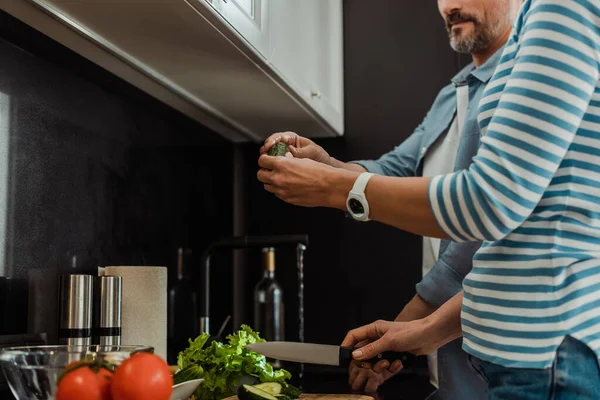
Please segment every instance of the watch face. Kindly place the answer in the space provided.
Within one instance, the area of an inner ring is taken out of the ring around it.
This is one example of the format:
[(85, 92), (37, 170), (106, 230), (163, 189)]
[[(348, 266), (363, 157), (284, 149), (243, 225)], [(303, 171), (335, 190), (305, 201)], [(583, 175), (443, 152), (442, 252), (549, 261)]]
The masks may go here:
[(351, 200), (350, 198), (348, 205), (353, 214), (358, 215), (363, 215), (365, 211), (363, 206), (361, 202), (356, 199), (352, 198)]

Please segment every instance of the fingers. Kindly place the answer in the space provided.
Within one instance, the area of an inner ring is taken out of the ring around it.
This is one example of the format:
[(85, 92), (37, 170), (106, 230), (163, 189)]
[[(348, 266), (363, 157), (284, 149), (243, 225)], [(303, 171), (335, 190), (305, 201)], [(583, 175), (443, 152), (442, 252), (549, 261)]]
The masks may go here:
[(375, 393), (382, 384), (389, 379), (397, 374), (403, 368), (402, 363), (398, 360), (394, 361), (390, 366), (389, 362), (384, 360), (380, 362), (371, 369), (365, 369), (371, 366), (367, 363), (364, 363), (353, 361), (349, 368), (349, 385), (352, 387), (353, 391), (360, 391), (366, 393)]
[(259, 158), (258, 163), (258, 165), (262, 168), (269, 170), (271, 170), (275, 169), (277, 164), (281, 159), (281, 157), (274, 157), (264, 154)]
[(272, 135), (266, 139), (263, 145), (260, 150), (261, 155), (266, 153), (270, 150), (272, 146), (279, 142), (283, 142), (289, 146), (294, 144), (295, 146), (298, 135), (293, 132), (280, 132)]
[(288, 145), (289, 153), (294, 157), (299, 158), (303, 158), (299, 155), (301, 154), (300, 149), (297, 148), (297, 147), (290, 145), (289, 147)]
[(350, 384), (351, 384), (351, 388), (355, 391), (361, 391), (365, 385), (369, 377), (368, 373), (369, 371), (362, 369), (358, 368), (359, 372), (356, 375), (354, 379)]
[[(365, 393), (375, 393), (381, 385), (401, 371), (403, 367), (400, 361), (396, 360), (390, 366), (388, 362), (389, 369), (383, 370), (381, 372), (377, 372), (376, 366), (372, 369), (366, 369), (355, 366), (355, 363), (351, 364), (351, 372), (349, 380), (349, 383), (353, 390), (358, 391), (362, 391)], [(385, 366), (386, 365), (382, 362), (377, 365)], [(363, 383), (366, 379), (366, 381), (363, 388)]]
[(273, 185), (273, 171), (272, 171), (265, 169), (260, 169), (257, 173), (257, 177), (260, 182), (266, 185)]
[(392, 375), (396, 374), (402, 370), (403, 369), (403, 365), (401, 361), (397, 360), (393, 362), (388, 370), (388, 373), (391, 373)]
[(275, 194), (277, 193), (277, 189), (273, 186), (268, 184), (264, 184), (264, 186), (265, 190), (271, 193)]
[(313, 158), (315, 157), (310, 157), (309, 149), (307, 148), (300, 148), (293, 146), (289, 146), (289, 150), (293, 157), (298, 158)]
[(376, 357), (382, 352), (390, 350), (386, 339), (380, 339), (366, 345), (363, 347), (354, 351), (353, 354), (353, 358), (356, 360), (367, 360)]
[(351, 363), (349, 367), (349, 377), (348, 382), (351, 387), (353, 383), (356, 378), (360, 372), (360, 368), (358, 367), (353, 363)]
[(366, 360), (371, 359), (388, 350), (393, 350), (392, 342), (391, 344), (389, 338), (386, 334), (395, 324), (392, 322), (380, 320), (361, 328), (358, 329), (363, 331), (354, 336), (357, 337), (376, 338), (378, 339), (364, 346), (355, 350), (352, 355), (355, 360)]
[(374, 373), (392, 376), (399, 372), (403, 369), (403, 365), (400, 360), (396, 360), (390, 365), (387, 360), (383, 360), (374, 365), (374, 366), (367, 362), (355, 361), (352, 362), (352, 365), (355, 365), (355, 369), (371, 369)]
[[(375, 322), (350, 331), (342, 343), (341, 347), (354, 347), (358, 342), (377, 340), (384, 336), (384, 335), (391, 326), (392, 322), (380, 320)], [(367, 344), (353, 353), (354, 358), (358, 360), (364, 360), (373, 357), (380, 353), (375, 353), (371, 355), (374, 350), (383, 347), (387, 339), (383, 342), (379, 341), (377, 345), (373, 347), (373, 342)], [(365, 355), (366, 352), (369, 355)]]
[(368, 342), (373, 339), (378, 339), (379, 337), (375, 327), (375, 323), (372, 323), (349, 331), (341, 345), (343, 347), (354, 347), (358, 343), (366, 341)]
[[(353, 391), (372, 393), (376, 392), (380, 385), (384, 383), (387, 378), (385, 374), (378, 374), (371, 370), (358, 367), (354, 361), (350, 366), (349, 371), (349, 384)], [(394, 375), (386, 371), (386, 372), (390, 377)]]
[(375, 377), (372, 377), (368, 379), (366, 384), (364, 388), (364, 392), (367, 393), (373, 393), (377, 392), (378, 388), (384, 383), (384, 379), (383, 379), (379, 376)]
[(383, 360), (376, 363), (376, 364), (372, 366), (372, 370), (376, 373), (380, 374), (386, 371), (387, 371), (390, 366), (390, 364), (387, 360)]

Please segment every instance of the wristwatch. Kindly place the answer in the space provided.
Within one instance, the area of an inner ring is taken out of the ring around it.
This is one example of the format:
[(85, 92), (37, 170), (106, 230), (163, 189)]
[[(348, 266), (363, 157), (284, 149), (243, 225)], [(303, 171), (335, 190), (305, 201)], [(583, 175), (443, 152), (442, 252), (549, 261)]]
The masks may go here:
[(374, 174), (366, 172), (360, 174), (356, 180), (352, 189), (348, 195), (346, 203), (347, 209), (350, 214), (355, 220), (364, 222), (369, 221), (369, 205), (364, 192), (369, 181)]

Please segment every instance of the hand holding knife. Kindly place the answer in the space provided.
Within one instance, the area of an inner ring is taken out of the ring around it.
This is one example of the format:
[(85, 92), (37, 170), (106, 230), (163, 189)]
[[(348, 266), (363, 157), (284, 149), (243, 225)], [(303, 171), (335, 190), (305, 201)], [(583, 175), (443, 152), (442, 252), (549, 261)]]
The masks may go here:
[[(357, 348), (350, 348), (331, 345), (291, 342), (262, 342), (244, 346), (248, 349), (270, 358), (287, 361), (312, 364), (329, 365), (344, 367), (348, 367), (353, 360), (352, 353)], [(416, 356), (407, 352), (396, 352), (391, 351), (384, 352), (371, 359), (360, 361), (374, 365), (380, 361), (387, 360), (390, 364), (399, 359), (406, 368), (416, 361)]]

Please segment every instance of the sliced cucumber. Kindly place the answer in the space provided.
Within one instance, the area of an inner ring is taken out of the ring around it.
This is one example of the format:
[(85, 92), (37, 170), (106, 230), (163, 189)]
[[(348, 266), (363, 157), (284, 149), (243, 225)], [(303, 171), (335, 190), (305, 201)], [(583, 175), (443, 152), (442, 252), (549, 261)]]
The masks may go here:
[(267, 383), (262, 383), (254, 385), (253, 384), (254, 387), (262, 390), (274, 396), (280, 394), (282, 390), (282, 386), (280, 383), (274, 382), (265, 382)]
[(261, 389), (248, 385), (243, 385), (239, 388), (237, 393), (239, 400), (277, 400), (279, 399)]

